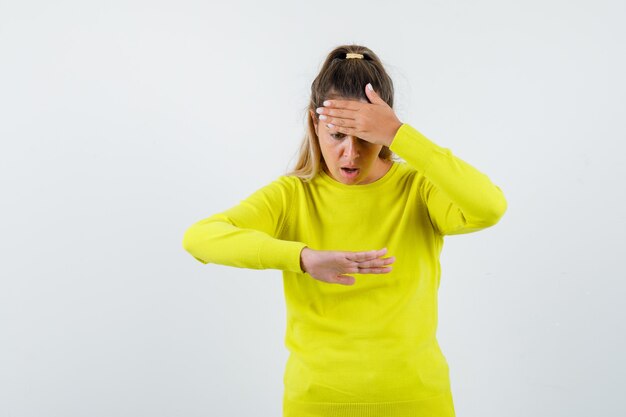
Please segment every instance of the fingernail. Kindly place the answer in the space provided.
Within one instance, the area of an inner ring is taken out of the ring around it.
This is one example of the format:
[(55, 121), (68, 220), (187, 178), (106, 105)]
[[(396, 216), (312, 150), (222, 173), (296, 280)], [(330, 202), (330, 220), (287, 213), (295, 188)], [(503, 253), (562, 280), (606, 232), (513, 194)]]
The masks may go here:
[(370, 82), (369, 84), (368, 82), (367, 86), (370, 91), (373, 91), (373, 88)]

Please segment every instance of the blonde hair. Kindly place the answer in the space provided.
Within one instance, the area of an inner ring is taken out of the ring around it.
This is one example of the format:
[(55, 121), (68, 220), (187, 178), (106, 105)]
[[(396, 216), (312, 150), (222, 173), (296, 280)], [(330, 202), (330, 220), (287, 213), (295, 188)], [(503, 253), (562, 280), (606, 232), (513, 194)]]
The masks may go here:
[[(322, 106), (325, 99), (335, 97), (369, 101), (365, 93), (364, 88), (367, 83), (371, 83), (374, 90), (389, 106), (393, 108), (394, 87), (391, 79), (384, 68), (381, 61), (375, 53), (368, 48), (363, 46), (353, 44), (339, 46), (329, 53), (319, 73), (311, 85), (311, 95), (309, 103), (306, 109), (307, 127), (299, 149), (295, 168), (284, 175), (296, 176), (307, 182), (313, 179), (323, 167), (324, 162), (315, 128), (313, 117), (310, 112), (316, 114), (315, 109)], [(382, 160), (390, 161), (394, 160), (395, 154), (386, 146), (382, 146), (378, 156)], [(355, 53), (364, 55), (362, 59), (346, 58), (346, 53)]]

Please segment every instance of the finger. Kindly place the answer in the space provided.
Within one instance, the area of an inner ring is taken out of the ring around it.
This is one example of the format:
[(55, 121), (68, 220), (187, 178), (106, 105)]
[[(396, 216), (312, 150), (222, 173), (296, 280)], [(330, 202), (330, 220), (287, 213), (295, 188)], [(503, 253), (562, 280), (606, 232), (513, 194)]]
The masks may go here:
[(388, 105), (373, 88), (370, 83), (365, 87), (366, 94), (368, 98), (372, 103), (377, 104), (383, 104)]
[(375, 267), (379, 267), (391, 264), (395, 261), (395, 257), (388, 257), (390, 258), (385, 258), (372, 260), (364, 261), (358, 263), (358, 268), (363, 269), (361, 268)]
[(346, 118), (341, 118), (337, 116), (325, 116), (324, 118), (320, 117), (320, 120), (324, 120), (324, 121), (328, 127), (329, 124), (340, 128), (352, 129), (356, 128), (355, 121), (354, 119)]
[(395, 262), (396, 259), (395, 256), (390, 256), (392, 257), (385, 258), (381, 258), (381, 260), (385, 261), (384, 264), (390, 264), (394, 262)]
[(392, 271), (392, 267), (385, 267), (383, 268), (365, 268), (360, 270), (359, 273), (362, 274), (381, 274), (388, 273)]
[(357, 264), (355, 264), (349, 267), (343, 268), (342, 273), (359, 273), (360, 271), (360, 270)]
[(338, 126), (331, 123), (327, 123), (326, 126), (331, 134), (336, 133), (342, 133), (347, 135), (351, 135), (359, 137), (359, 135), (362, 133), (351, 127), (342, 126)]
[(343, 133), (344, 135), (355, 136), (359, 138), (361, 137), (361, 132), (353, 128), (341, 126), (336, 126), (330, 123), (325, 126), (328, 128), (328, 133), (332, 135), (332, 134), (337, 133)]
[(387, 252), (387, 248), (382, 248), (384, 249), (367, 251), (357, 252), (345, 252), (346, 259), (353, 261), (359, 262), (366, 261), (378, 258), (385, 254)]
[(354, 119), (357, 113), (355, 110), (345, 109), (333, 109), (324, 107), (320, 107), (315, 110), (319, 116), (320, 120), (327, 120), (332, 117), (344, 119)]
[(341, 127), (348, 128), (353, 128), (357, 125), (355, 119), (345, 117), (341, 117), (338, 115), (332, 115), (320, 114), (319, 117), (319, 121), (325, 125), (329, 129)]
[(367, 262), (370, 262), (380, 261), (381, 257), (385, 255), (386, 251), (386, 248), (378, 251), (363, 252), (357, 255), (357, 259), (352, 261), (357, 263), (357, 266), (361, 267), (366, 266), (370, 266), (375, 265)]
[(338, 100), (335, 99), (331, 100), (327, 100), (322, 103), (325, 108), (339, 108), (351, 110), (358, 110), (364, 105), (360, 101), (354, 100)]
[[(355, 120), (351, 119), (346, 119), (335, 117), (321, 115), (319, 120), (324, 123), (324, 124), (329, 131), (335, 129), (335, 130), (343, 128), (344, 129), (356, 129), (356, 125)], [(341, 133), (346, 133), (345, 131)]]

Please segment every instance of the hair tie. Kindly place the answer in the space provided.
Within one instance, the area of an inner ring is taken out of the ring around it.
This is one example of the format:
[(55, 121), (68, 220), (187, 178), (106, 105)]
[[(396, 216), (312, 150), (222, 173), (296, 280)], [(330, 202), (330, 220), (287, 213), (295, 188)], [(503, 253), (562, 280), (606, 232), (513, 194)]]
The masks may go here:
[(359, 53), (346, 53), (346, 59), (355, 58), (363, 59), (363, 55)]

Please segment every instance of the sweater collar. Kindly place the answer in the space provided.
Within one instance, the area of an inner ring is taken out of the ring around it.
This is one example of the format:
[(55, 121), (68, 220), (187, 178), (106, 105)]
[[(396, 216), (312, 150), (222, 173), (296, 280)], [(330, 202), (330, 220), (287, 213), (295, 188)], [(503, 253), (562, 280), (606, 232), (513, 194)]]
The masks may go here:
[(325, 172), (323, 169), (320, 169), (319, 174), (320, 178), (326, 183), (330, 185), (334, 188), (339, 190), (352, 191), (367, 191), (379, 188), (388, 182), (389, 182), (390, 178), (394, 176), (398, 168), (398, 162), (392, 161), (393, 163), (389, 170), (380, 178), (372, 183), (366, 184), (359, 184), (353, 185), (345, 184), (336, 180)]

